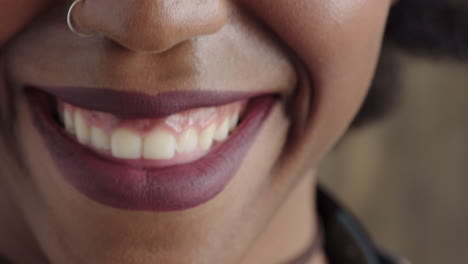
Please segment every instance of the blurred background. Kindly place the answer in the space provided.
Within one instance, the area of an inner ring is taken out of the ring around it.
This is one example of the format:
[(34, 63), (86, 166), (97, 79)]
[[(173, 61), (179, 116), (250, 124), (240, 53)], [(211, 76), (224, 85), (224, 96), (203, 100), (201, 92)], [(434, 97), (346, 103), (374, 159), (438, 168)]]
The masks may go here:
[(420, 59), (406, 55), (399, 55), (398, 60), (402, 63), (403, 86), (399, 100), (392, 113), (383, 119), (350, 132), (328, 157), (322, 165), (320, 172), (321, 182), (354, 212), (366, 227), (377, 244), (398, 255), (406, 257), (413, 263), (435, 264), (448, 263), (468, 263), (468, 205), (463, 201), (468, 201), (468, 88), (468, 66), (449, 61)]

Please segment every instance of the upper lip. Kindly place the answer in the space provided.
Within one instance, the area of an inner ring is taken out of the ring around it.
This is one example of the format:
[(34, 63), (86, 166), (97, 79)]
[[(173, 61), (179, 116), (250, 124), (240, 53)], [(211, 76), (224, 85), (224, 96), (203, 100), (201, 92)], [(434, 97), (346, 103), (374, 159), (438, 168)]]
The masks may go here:
[(154, 95), (150, 95), (142, 93), (123, 91), (119, 91), (111, 89), (101, 88), (67, 87), (28, 87), (25, 89), (36, 88), (72, 105), (86, 109), (110, 113), (119, 116), (129, 118), (155, 118), (164, 117), (179, 112), (195, 108), (223, 105), (261, 95), (266, 95), (258, 92), (243, 92), (225, 91), (221, 92), (211, 91), (176, 91), (164, 92)]

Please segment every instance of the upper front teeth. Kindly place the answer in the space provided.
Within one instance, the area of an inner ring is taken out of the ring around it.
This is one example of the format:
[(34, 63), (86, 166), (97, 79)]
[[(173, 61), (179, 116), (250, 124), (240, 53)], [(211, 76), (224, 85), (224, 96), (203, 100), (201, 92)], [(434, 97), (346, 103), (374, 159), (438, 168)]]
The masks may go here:
[(178, 153), (189, 153), (195, 150), (198, 145), (198, 134), (195, 130), (194, 128), (190, 128), (186, 130), (178, 137), (176, 149)]
[(84, 144), (88, 144), (88, 143), (90, 139), (90, 128), (86, 122), (86, 121), (80, 111), (76, 111), (75, 114), (75, 121), (74, 125), (77, 138), (80, 143)]
[(96, 149), (101, 150), (110, 150), (111, 146), (111, 144), (109, 136), (101, 129), (97, 127), (93, 126), (91, 128), (91, 136), (90, 134), (91, 140), (90, 144), (96, 148)]
[(142, 138), (138, 134), (126, 129), (118, 129), (112, 133), (111, 140), (111, 146), (112, 154), (116, 157), (120, 158), (133, 159), (137, 159), (141, 158), (142, 148)]
[(199, 140), (199, 145), (202, 150), (208, 150), (211, 146), (213, 142), (216, 129), (216, 124), (211, 124), (211, 125), (204, 129), (200, 135)]
[(145, 138), (143, 146), (143, 157), (146, 159), (169, 159), (173, 158), (175, 154), (176, 144), (176, 139), (172, 134), (161, 129), (162, 130), (156, 130), (151, 133)]
[[(97, 150), (106, 152), (117, 158), (128, 159), (169, 160), (176, 158), (181, 155), (194, 155), (198, 152), (205, 152), (210, 149), (214, 141), (224, 141), (228, 136), (229, 132), (237, 126), (242, 103), (234, 103), (218, 110), (218, 115), (213, 116), (212, 109), (208, 112), (207, 117), (202, 121), (203, 111), (194, 111), (193, 116), (197, 117), (197, 121), (190, 120), (186, 117), (166, 118), (171, 123), (154, 120), (131, 121), (130, 126), (118, 124), (116, 117), (108, 118), (111, 122), (106, 120), (106, 114), (80, 109), (64, 103), (62, 109), (63, 121), (66, 131), (76, 136), (77, 140), (82, 144), (90, 146)], [(155, 124), (148, 127), (147, 122)]]
[(229, 132), (229, 119), (225, 119), (218, 128), (215, 132), (214, 135), (214, 140), (221, 141), (222, 141), (227, 138), (227, 136)]
[(74, 133), (75, 127), (74, 129), (74, 124), (72, 115), (70, 111), (63, 111), (64, 124), (66, 129), (69, 133)]

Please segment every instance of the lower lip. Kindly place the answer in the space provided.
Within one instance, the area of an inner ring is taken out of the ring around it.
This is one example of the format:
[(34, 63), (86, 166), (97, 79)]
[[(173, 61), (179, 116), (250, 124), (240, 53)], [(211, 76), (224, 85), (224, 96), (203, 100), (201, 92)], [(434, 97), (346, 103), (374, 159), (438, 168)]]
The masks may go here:
[(52, 115), (54, 103), (49, 96), (36, 90), (28, 90), (26, 94), (29, 102), (33, 123), (45, 140), (46, 145), (65, 179), (77, 190), (96, 202), (115, 208), (130, 210), (161, 211), (176, 211), (191, 208), (202, 204), (212, 199), (225, 188), (241, 166), (243, 159), (268, 116), (275, 101), (274, 96), (262, 96), (251, 99), (246, 110), (246, 115), (240, 125), (229, 137), (226, 141), (213, 149), (203, 158), (190, 163), (160, 168), (142, 169), (105, 159), (94, 151), (75, 142), (54, 119)]

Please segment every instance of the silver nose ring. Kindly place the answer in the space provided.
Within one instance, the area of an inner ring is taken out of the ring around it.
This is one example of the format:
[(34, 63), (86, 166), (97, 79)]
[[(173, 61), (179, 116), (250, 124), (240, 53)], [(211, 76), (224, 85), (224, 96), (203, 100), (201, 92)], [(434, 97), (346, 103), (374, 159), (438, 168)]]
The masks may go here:
[(75, 0), (71, 5), (68, 11), (67, 16), (67, 23), (70, 30), (72, 32), (78, 36), (84, 38), (92, 37), (96, 35), (95, 33), (86, 33), (78, 31), (73, 24), (72, 19), (72, 13), (73, 9), (76, 5), (82, 1), (83, 0)]

